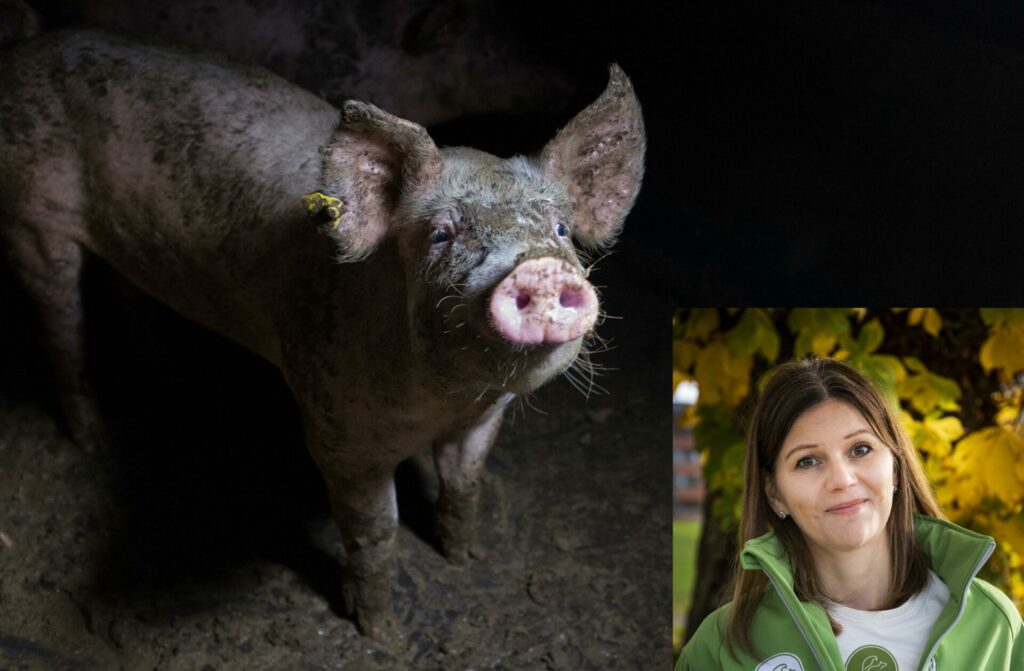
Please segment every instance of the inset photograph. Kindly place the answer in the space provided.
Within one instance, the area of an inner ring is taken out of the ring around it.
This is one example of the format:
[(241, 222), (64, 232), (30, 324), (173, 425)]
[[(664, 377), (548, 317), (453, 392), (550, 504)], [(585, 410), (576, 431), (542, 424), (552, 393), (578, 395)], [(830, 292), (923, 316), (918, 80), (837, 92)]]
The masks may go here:
[(676, 671), (727, 669), (785, 670), (1014, 669), (1024, 660), (1024, 429), (1024, 309), (941, 309), (919, 308), (690, 308), (677, 310), (673, 320), (673, 640)]

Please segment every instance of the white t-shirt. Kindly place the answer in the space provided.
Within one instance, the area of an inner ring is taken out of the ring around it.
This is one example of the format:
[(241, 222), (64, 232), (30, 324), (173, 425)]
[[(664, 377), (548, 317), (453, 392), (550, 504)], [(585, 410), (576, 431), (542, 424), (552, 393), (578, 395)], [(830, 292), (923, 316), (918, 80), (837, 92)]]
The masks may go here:
[(916, 671), (923, 657), (928, 652), (924, 649), (933, 625), (949, 599), (949, 589), (935, 573), (929, 570), (929, 580), (926, 588), (897, 608), (883, 611), (862, 611), (835, 604), (829, 604), (829, 614), (842, 626), (842, 632), (836, 639), (847, 671)]

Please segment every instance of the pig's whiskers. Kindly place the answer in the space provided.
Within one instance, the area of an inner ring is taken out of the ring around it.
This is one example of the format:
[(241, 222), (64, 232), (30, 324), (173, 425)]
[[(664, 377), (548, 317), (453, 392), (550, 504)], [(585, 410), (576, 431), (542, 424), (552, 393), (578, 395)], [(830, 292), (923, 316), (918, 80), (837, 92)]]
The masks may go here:
[(447, 294), (441, 298), (435, 305), (435, 309), (439, 309), (443, 302), (449, 299), (457, 299), (461, 297), (456, 294)]
[[(593, 350), (586, 346), (582, 347), (578, 355), (563, 373), (564, 376), (574, 388), (578, 390), (585, 398), (589, 398), (592, 394), (606, 394), (609, 392), (594, 380), (610, 368), (602, 365), (593, 363), (590, 358), (592, 354), (600, 352), (607, 351), (608, 347), (607, 343), (601, 339), (601, 349)], [(596, 334), (592, 334), (594, 339), (599, 339)]]
[[(516, 396), (516, 408), (522, 411), (522, 416), (525, 421), (527, 413), (527, 408), (541, 415), (547, 415), (548, 413), (535, 406), (531, 401), (531, 400), (534, 395), (532, 392)], [(515, 420), (516, 414), (514, 411), (513, 416), (513, 421)]]
[[(586, 351), (589, 359), (589, 355), (600, 354), (616, 349), (612, 338), (606, 339), (595, 332), (591, 332), (588, 337), (588, 346), (590, 341), (593, 341), (597, 343), (597, 347), (587, 347)], [(611, 370), (613, 369), (601, 367), (605, 370)]]
[(614, 253), (611, 251), (606, 251), (603, 255), (592, 261), (588, 257), (584, 257), (582, 260), (584, 267), (584, 277), (588, 277), (593, 271), (597, 269), (597, 264)]

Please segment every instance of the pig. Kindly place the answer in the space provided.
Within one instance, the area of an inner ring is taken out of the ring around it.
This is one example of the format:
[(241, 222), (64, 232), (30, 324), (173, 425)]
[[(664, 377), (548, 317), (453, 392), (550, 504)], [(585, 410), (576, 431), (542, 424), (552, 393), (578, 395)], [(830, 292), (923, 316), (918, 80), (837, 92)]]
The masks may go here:
[(473, 554), (481, 473), (509, 403), (580, 363), (601, 311), (585, 259), (615, 241), (640, 189), (646, 140), (639, 102), (625, 73), (613, 63), (605, 91), (555, 135), (537, 155), (503, 159), (466, 147), (438, 148), (423, 127), (364, 102), (348, 101), (338, 108), (258, 67), (157, 42), (138, 42), (98, 31), (50, 33), (0, 52), (0, 236), (10, 265), (37, 307), (71, 438), (85, 449), (100, 449), (106, 440), (94, 393), (84, 374), (84, 323), (79, 274), (88, 255), (96, 255), (134, 284), (182, 315), (239, 343), (277, 366), (298, 403), (307, 448), (323, 477), (348, 561), (341, 577), (344, 604), (362, 633), (385, 642), (399, 635), (392, 603), (397, 510), (394, 479), (396, 464), (422, 450), (432, 449), (441, 488), (434, 515), (441, 548), (453, 563), (465, 563)]

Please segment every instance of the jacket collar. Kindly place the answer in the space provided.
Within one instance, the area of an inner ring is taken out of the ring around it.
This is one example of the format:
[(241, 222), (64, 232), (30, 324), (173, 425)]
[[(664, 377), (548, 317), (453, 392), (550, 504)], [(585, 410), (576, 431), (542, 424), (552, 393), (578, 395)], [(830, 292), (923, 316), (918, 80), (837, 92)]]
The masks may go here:
[(952, 599), (959, 601), (970, 583), (995, 549), (995, 541), (990, 537), (964, 528), (947, 521), (921, 515), (915, 517), (915, 534), (920, 545), (929, 559), (930, 568), (949, 586)]
[[(991, 537), (971, 531), (944, 520), (922, 515), (915, 515), (914, 524), (916, 537), (922, 549), (928, 557), (930, 567), (945, 582), (954, 598), (959, 598), (967, 584), (973, 579), (995, 547), (995, 542)], [(793, 590), (793, 577), (791, 563), (781, 541), (773, 531), (746, 542), (741, 555), (741, 566), (745, 569), (762, 569), (780, 586), (784, 585)]]

